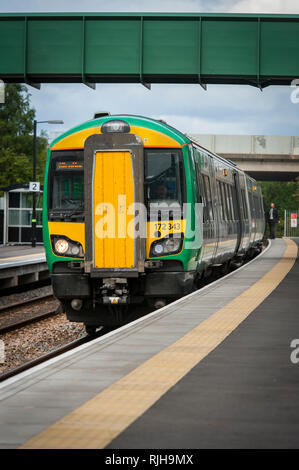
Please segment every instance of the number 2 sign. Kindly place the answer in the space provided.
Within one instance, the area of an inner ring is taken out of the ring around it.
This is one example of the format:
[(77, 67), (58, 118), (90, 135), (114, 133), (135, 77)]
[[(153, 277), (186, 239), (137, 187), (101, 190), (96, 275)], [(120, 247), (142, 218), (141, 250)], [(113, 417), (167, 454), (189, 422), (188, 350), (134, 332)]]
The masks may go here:
[(30, 182), (29, 185), (29, 191), (32, 192), (39, 192), (40, 190), (40, 182)]

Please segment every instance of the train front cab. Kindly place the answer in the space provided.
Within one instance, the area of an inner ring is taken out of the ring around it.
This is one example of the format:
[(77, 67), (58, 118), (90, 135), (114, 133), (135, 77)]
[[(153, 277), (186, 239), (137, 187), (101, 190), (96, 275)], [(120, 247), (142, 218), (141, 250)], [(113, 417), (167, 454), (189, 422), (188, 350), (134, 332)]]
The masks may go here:
[[(54, 293), (63, 303), (69, 320), (83, 322), (88, 325), (115, 324), (124, 320), (119, 318), (120, 312), (125, 312), (126, 306), (147, 300), (153, 305), (179, 297), (193, 290), (193, 276), (186, 269), (188, 262), (184, 248), (186, 225), (181, 208), (192, 188), (186, 186), (186, 174), (189, 170), (183, 159), (188, 159), (187, 149), (177, 144), (171, 148), (145, 147), (139, 135), (130, 133), (92, 133), (84, 141), (84, 150), (52, 151), (50, 166), (48, 203), (49, 207), (49, 238), (55, 259), (52, 265), (52, 281)], [(172, 211), (154, 210), (149, 214), (141, 211), (136, 214), (137, 205), (154, 206), (162, 201), (176, 208)], [(78, 199), (74, 208), (73, 201), (76, 186)], [(139, 215), (137, 237), (135, 233), (136, 226), (135, 216)], [(70, 204), (65, 211), (60, 206), (64, 204)]]

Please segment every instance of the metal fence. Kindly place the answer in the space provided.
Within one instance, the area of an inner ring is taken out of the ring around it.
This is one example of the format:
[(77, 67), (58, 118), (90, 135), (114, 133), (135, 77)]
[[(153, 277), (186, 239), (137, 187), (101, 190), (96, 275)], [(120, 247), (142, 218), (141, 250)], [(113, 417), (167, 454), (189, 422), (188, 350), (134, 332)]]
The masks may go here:
[(299, 237), (299, 210), (295, 210), (289, 211), (285, 210), (284, 213), (284, 236), (289, 237)]

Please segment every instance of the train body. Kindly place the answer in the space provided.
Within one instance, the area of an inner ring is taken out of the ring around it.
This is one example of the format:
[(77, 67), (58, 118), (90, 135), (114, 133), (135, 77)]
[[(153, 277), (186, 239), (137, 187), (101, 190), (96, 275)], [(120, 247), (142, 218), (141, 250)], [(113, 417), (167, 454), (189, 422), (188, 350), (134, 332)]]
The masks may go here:
[(49, 148), (45, 173), (43, 223), (44, 241), (54, 294), (63, 303), (68, 319), (81, 322), (91, 329), (101, 325), (113, 325), (125, 322), (128, 306), (145, 301), (156, 307), (191, 292), (199, 286), (202, 279), (219, 269), (225, 271), (229, 264), (240, 265), (246, 257), (251, 257), (261, 250), (265, 224), (261, 188), (255, 181), (231, 162), (220, 157), (205, 149), (184, 134), (161, 121), (140, 116), (120, 115), (115, 116), (105, 115), (70, 130), (54, 141)]

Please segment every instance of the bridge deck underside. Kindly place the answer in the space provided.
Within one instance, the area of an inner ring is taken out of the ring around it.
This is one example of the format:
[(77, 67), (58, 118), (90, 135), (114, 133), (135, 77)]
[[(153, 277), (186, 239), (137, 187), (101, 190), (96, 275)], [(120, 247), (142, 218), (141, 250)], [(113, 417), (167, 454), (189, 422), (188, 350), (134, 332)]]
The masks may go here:
[(0, 77), (7, 82), (81, 82), (85, 83), (104, 82), (181, 83), (214, 83), (247, 84), (263, 87), (273, 84), (289, 84), (292, 79), (299, 76), (299, 15), (167, 14), (54, 14), (0, 14)]

